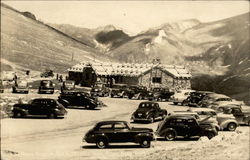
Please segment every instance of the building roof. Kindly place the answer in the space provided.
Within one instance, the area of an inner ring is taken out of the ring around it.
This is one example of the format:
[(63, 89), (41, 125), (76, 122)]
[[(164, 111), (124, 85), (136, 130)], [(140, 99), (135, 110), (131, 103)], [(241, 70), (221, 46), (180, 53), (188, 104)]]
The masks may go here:
[(190, 78), (191, 76), (190, 72), (183, 66), (166, 65), (160, 64), (146, 63), (142, 64), (134, 63), (100, 63), (95, 62), (93, 63), (81, 63), (74, 66), (68, 69), (68, 71), (77, 72), (83, 72), (85, 67), (92, 67), (96, 74), (99, 75), (119, 75), (124, 76), (137, 77), (142, 75), (151, 70), (151, 69), (156, 67), (170, 74), (176, 78)]

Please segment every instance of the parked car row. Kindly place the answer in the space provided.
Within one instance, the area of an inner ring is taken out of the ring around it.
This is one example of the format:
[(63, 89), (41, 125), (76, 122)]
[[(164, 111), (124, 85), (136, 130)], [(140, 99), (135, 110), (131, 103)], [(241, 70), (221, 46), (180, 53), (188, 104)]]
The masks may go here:
[(130, 126), (128, 122), (124, 121), (103, 121), (99, 122), (91, 129), (87, 132), (83, 138), (83, 142), (91, 143), (95, 143), (98, 148), (103, 148), (107, 147), (111, 143), (115, 143), (130, 142), (139, 143), (141, 147), (146, 148), (150, 147), (151, 141), (157, 139), (154, 137), (162, 137), (166, 140), (171, 141), (177, 138), (188, 138), (206, 136), (209, 140), (219, 134), (217, 132), (226, 130), (231, 131), (235, 131), (239, 125), (241, 120), (238, 120), (235, 116), (240, 112), (239, 108), (230, 108), (230, 110), (225, 109), (223, 113), (219, 111), (219, 113), (214, 110), (210, 108), (190, 108), (185, 111), (176, 111), (172, 113), (168, 113), (166, 109), (161, 109), (157, 102), (148, 101), (146, 102), (141, 102), (138, 107), (134, 113), (132, 113), (131, 120), (135, 123), (142, 121), (146, 121), (152, 124), (156, 119), (163, 120), (159, 123), (154, 135), (152, 129), (148, 128), (135, 128)]
[(150, 90), (143, 86), (137, 85), (117, 84), (113, 84), (111, 88), (107, 87), (107, 85), (103, 83), (99, 82), (92, 87), (92, 88), (90, 92), (92, 96), (100, 96), (104, 97), (105, 96), (109, 96), (112, 98), (118, 97), (119, 98), (139, 99), (140, 100), (145, 99), (161, 101), (163, 100), (167, 101), (171, 98), (170, 97), (175, 93), (173, 92), (167, 88), (153, 88)]

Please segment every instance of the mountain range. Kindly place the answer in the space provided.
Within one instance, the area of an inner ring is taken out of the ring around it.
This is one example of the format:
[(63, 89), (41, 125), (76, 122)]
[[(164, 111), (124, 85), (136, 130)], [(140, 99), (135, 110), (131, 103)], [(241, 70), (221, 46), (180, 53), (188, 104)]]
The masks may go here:
[(65, 72), (68, 67), (74, 64), (85, 61), (112, 61), (134, 63), (140, 63), (151, 62), (155, 58), (159, 58), (163, 64), (185, 65), (193, 73), (192, 86), (194, 89), (214, 91), (232, 96), (237, 99), (248, 101), (250, 100), (250, 56), (249, 29), (250, 25), (249, 18), (249, 12), (244, 14), (213, 22), (203, 23), (196, 19), (190, 19), (163, 24), (157, 27), (151, 28), (134, 36), (130, 36), (121, 29), (118, 29), (112, 25), (109, 25), (92, 29), (79, 27), (67, 24), (44, 24), (43, 22), (25, 16), (18, 11), (1, 3), (1, 61), (7, 63), (1, 63), (2, 70), (11, 70), (11, 64), (14, 64), (21, 69), (29, 69), (41, 71), (48, 67), (59, 72)]

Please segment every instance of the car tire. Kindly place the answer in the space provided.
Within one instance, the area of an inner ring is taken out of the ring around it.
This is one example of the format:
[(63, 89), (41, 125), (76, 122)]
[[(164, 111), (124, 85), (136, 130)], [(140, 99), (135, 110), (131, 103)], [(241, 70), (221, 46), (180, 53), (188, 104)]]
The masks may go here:
[(57, 115), (55, 113), (52, 113), (48, 114), (48, 116), (49, 119), (53, 119), (57, 118)]
[(212, 132), (206, 132), (205, 135), (209, 140), (213, 138), (214, 136), (215, 138), (215, 134)]
[(250, 125), (250, 119), (247, 124), (249, 127)]
[(151, 145), (151, 141), (147, 139), (142, 139), (140, 143), (140, 146), (143, 148), (150, 148)]
[(227, 126), (227, 130), (230, 131), (235, 131), (237, 127), (238, 126), (234, 123), (229, 123)]
[(168, 141), (173, 141), (176, 137), (176, 133), (173, 131), (167, 131), (165, 135), (165, 139)]
[(19, 118), (23, 117), (23, 114), (20, 112), (14, 112), (13, 117), (15, 118)]
[(97, 139), (96, 144), (96, 145), (99, 149), (103, 149), (107, 147), (108, 145), (107, 139), (106, 141), (104, 138), (99, 138), (101, 139)]
[(173, 102), (174, 105), (178, 105), (178, 102)]

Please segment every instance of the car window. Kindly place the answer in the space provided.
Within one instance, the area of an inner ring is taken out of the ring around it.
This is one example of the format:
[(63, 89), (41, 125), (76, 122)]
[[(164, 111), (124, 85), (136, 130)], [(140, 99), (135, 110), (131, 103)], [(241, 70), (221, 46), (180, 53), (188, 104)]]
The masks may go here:
[(175, 124), (176, 125), (182, 125), (180, 126), (186, 125), (186, 120), (184, 119), (176, 119)]
[(41, 104), (43, 102), (40, 100), (36, 99), (32, 101), (33, 102), (31, 103), (36, 105), (37, 104)]
[(124, 129), (128, 127), (123, 123), (118, 123), (114, 125), (114, 128), (115, 130), (120, 129)]
[(232, 111), (233, 115), (235, 113), (241, 113), (241, 110), (238, 108), (233, 108)]
[(193, 119), (189, 119), (187, 120), (188, 126), (197, 126), (197, 124), (195, 120)]
[(100, 126), (99, 129), (100, 130), (111, 130), (112, 128), (112, 124), (104, 124)]

